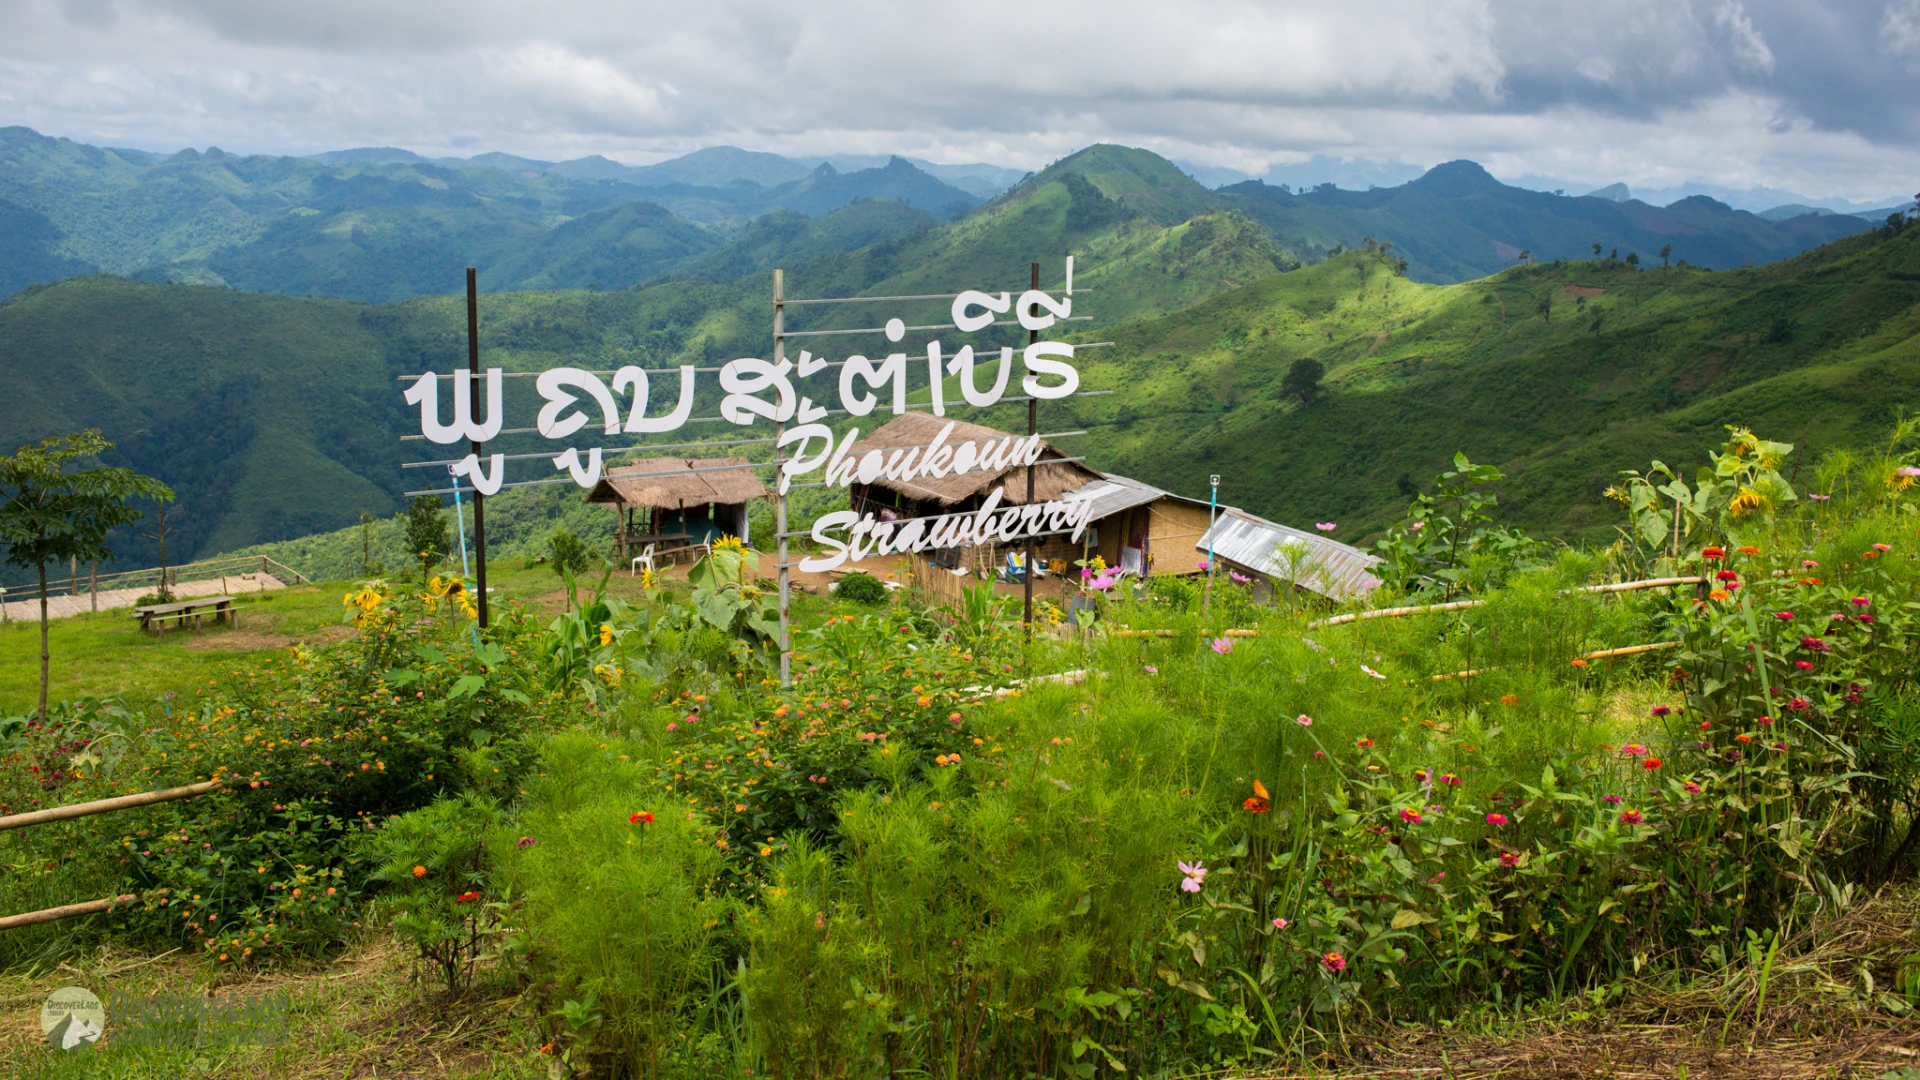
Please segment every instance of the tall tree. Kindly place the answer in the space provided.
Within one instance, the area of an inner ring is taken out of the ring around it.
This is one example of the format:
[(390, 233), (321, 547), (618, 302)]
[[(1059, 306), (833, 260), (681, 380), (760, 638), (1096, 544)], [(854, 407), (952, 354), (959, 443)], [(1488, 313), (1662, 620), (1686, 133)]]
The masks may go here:
[(1311, 404), (1322, 391), (1321, 381), (1324, 375), (1324, 366), (1313, 358), (1300, 358), (1293, 362), (1283, 377), (1281, 385), (1282, 393), (1299, 399), (1303, 406)]
[(24, 568), (34, 568), (38, 573), (40, 604), (40, 676), (38, 709), (41, 722), (46, 722), (50, 665), (47, 566), (71, 559), (112, 559), (105, 537), (110, 530), (139, 521), (143, 514), (128, 503), (137, 498), (172, 501), (174, 492), (158, 480), (122, 467), (70, 468), (113, 448), (96, 428), (24, 445), (11, 457), (0, 457), (0, 544), (6, 547), (5, 563)]

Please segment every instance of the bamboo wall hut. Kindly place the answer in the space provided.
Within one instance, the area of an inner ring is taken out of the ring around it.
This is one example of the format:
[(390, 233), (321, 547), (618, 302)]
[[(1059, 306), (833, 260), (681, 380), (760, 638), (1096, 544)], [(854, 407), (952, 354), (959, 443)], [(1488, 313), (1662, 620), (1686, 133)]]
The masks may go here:
[(1070, 497), (1091, 499), (1094, 503), (1092, 522), (1082, 542), (1082, 559), (1098, 554), (1107, 566), (1141, 575), (1196, 573), (1204, 556), (1194, 545), (1209, 528), (1209, 506), (1205, 501), (1186, 498), (1121, 475), (1107, 474), (1072, 493)]
[[(1027, 504), (1027, 468), (1017, 466), (972, 470), (939, 477), (919, 476), (903, 481), (881, 477), (868, 484), (852, 485), (850, 508), (886, 521), (930, 517), (978, 508), (996, 487), (1002, 490), (1002, 504)], [(928, 445), (948, 423), (954, 425), (946, 440), (948, 445), (971, 441), (982, 445), (1026, 438), (987, 427), (911, 411), (898, 416), (855, 443), (848, 456), (857, 459), (876, 449), (888, 455)], [(950, 579), (1001, 570), (1008, 551), (1024, 553), (1025, 541), (1009, 545), (992, 545), (927, 552), (913, 556), (913, 578), (943, 600), (958, 589)], [(1035, 467), (1035, 503), (1057, 499), (1100, 478), (1100, 474), (1079, 463), (1063, 460), (1068, 456), (1043, 441), (1041, 458)], [(1061, 536), (1036, 541), (1036, 556), (1055, 565), (1057, 569), (1080, 557), (1080, 546)]]
[(587, 496), (587, 502), (612, 505), (619, 518), (616, 544), (617, 556), (623, 560), (651, 543), (662, 553), (711, 542), (727, 534), (748, 542), (750, 503), (772, 495), (743, 456), (710, 459), (646, 458), (608, 469)]

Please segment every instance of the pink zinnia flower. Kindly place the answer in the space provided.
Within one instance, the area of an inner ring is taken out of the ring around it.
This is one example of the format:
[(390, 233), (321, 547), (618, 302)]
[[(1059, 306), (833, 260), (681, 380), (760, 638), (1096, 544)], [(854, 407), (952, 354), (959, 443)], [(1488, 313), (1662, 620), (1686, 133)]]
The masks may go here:
[(1402, 808), (1399, 813), (1399, 817), (1405, 822), (1409, 824), (1419, 824), (1422, 820), (1422, 815), (1419, 811), (1409, 808)]
[(1816, 561), (1808, 559), (1810, 560), (1803, 560), (1801, 564), (1803, 568), (1810, 569), (1817, 568), (1819, 564)]
[(1702, 790), (1701, 785), (1696, 782), (1689, 781), (1684, 784), (1684, 790), (1690, 794), (1699, 794)]
[(1651, 715), (1656, 718), (1663, 717), (1670, 715), (1672, 711), (1670, 707), (1663, 705), (1656, 705), (1651, 710)]
[(1876, 543), (1871, 546), (1877, 552), (1886, 552), (1892, 550), (1891, 545), (1883, 543)]
[(1811, 704), (1809, 700), (1803, 697), (1795, 697), (1788, 701), (1786, 705), (1787, 708), (1794, 711), (1804, 711), (1810, 708)]
[(1642, 812), (1630, 809), (1624, 811), (1618, 816), (1621, 823), (1629, 825), (1637, 825), (1642, 823), (1644, 819)]
[(1496, 812), (1486, 814), (1486, 824), (1497, 827), (1508, 825), (1509, 821), (1506, 815)]
[(1775, 617), (1783, 621), (1792, 621), (1795, 615), (1789, 611), (1779, 611), (1774, 613)]
[(1329, 974), (1338, 975), (1346, 969), (1348, 963), (1340, 952), (1327, 952), (1322, 958), (1323, 967)]
[(1502, 852), (1499, 857), (1500, 866), (1507, 868), (1515, 867), (1518, 863), (1520, 858), (1517, 853), (1509, 852)]
[(1603, 796), (1603, 801), (1608, 803), (1617, 805), (1623, 802), (1623, 796), (1616, 794), (1608, 794)]
[(1851, 599), (1851, 603), (1856, 606), (1863, 607), (1869, 606), (1871, 602), (1870, 598), (1860, 597), (1855, 597)]
[(1273, 927), (1277, 930), (1285, 930), (1290, 924), (1289, 920), (1282, 917), (1277, 917), (1272, 920)]
[(1310, 727), (1314, 722), (1312, 717), (1303, 713), (1296, 717), (1296, 723), (1304, 727)]

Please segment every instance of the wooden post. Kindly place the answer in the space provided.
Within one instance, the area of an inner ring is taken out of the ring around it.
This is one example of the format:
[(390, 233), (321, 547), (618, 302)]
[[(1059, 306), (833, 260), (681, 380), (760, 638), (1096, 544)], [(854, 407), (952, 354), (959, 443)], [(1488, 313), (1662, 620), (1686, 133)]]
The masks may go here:
[(99, 610), (98, 605), (98, 562), (96, 558), (90, 565), (90, 595), (92, 612), (97, 614)]
[[(470, 266), (467, 270), (468, 355), (470, 376), (470, 415), (477, 422), (480, 415), (480, 373), (477, 333), (477, 269)], [(489, 624), (489, 605), (487, 583), (487, 565), (483, 509), (484, 497), (476, 486), (473, 494), (478, 626), (485, 630)], [(477, 456), (483, 452), (482, 442), (472, 441), (472, 452)], [(504, 402), (494, 402), (492, 408), (504, 407)]]
[[(790, 597), (790, 577), (788, 539), (788, 500), (783, 475), (776, 470), (776, 566), (778, 582), (780, 683), (783, 688), (791, 686)], [(773, 273), (773, 302), (774, 364), (777, 368), (784, 363), (785, 336), (784, 331), (784, 290), (783, 269), (775, 269)], [(776, 460), (785, 460), (778, 449), (780, 439), (784, 433), (784, 423), (776, 420), (775, 431)]]
[(77, 596), (77, 556), (70, 556), (70, 567), (69, 596)]
[[(1033, 583), (1036, 571), (1035, 559), (1036, 549), (1034, 536), (1029, 532), (1025, 546), (1024, 601), (1024, 618), (1027, 636), (1031, 636), (1033, 617)], [(1036, 465), (1030, 462), (1027, 468), (1026, 505), (1032, 506), (1036, 495)], [(1028, 394), (1028, 437), (1037, 435), (1037, 398)], [(1037, 290), (1040, 285), (1040, 264), (1036, 261), (1030, 264), (1030, 287)], [(1038, 339), (1038, 330), (1029, 330), (1029, 344), (1033, 345)]]

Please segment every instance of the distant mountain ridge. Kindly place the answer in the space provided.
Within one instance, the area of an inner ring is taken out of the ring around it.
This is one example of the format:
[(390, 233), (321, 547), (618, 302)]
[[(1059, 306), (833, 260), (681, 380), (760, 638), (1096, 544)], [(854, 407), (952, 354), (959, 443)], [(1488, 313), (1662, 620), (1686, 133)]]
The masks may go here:
[[(756, 169), (768, 180), (788, 175), (746, 151), (695, 154), (651, 175), (654, 187), (625, 181), (629, 167), (591, 157), (555, 166), (496, 154), (453, 168), (391, 147), (344, 151), (314, 159), (231, 155), (215, 148), (164, 155), (92, 147), (14, 127), (0, 133), (0, 297), (32, 284), (98, 271), (133, 277), (378, 302), (457, 288), (460, 267), (481, 266), (485, 288), (623, 288), (670, 272), (687, 260), (717, 248), (750, 220), (787, 208), (819, 217), (863, 200), (891, 199), (937, 219), (961, 214), (981, 200), (896, 158), (883, 167), (844, 173), (827, 166), (764, 186), (738, 174)], [(687, 183), (735, 176), (722, 187)]]

